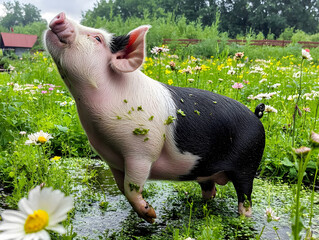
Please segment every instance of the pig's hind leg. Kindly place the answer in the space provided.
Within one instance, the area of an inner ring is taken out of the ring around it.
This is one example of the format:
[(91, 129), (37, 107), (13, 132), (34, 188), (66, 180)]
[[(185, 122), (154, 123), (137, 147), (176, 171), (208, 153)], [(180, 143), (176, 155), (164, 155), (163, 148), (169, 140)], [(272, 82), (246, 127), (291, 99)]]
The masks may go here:
[(235, 189), (237, 194), (238, 200), (238, 212), (240, 215), (244, 215), (247, 217), (251, 217), (252, 215), (252, 204), (251, 197), (253, 186), (253, 182), (254, 178), (252, 177), (244, 176), (240, 174), (232, 172), (230, 174), (229, 172), (229, 177), (233, 183)]
[(202, 190), (202, 196), (204, 200), (208, 200), (215, 197), (216, 195), (216, 191), (215, 182), (212, 180), (206, 180), (208, 181), (199, 182), (199, 184)]

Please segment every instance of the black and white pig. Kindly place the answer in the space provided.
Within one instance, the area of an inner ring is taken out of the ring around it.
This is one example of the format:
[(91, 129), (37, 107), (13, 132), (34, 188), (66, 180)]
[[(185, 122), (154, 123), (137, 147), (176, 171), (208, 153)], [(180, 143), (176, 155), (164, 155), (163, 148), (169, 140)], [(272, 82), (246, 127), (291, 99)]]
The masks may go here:
[(118, 186), (139, 216), (152, 223), (156, 217), (155, 211), (142, 197), (143, 186), (148, 179), (185, 180), (196, 180), (202, 188), (202, 195), (206, 200), (216, 195), (215, 183), (223, 185), (232, 180), (238, 196), (238, 209), (240, 214), (251, 215), (251, 196), (254, 177), (262, 157), (265, 143), (265, 135), (263, 126), (259, 119), (264, 109), (264, 104), (258, 105), (254, 113), (242, 104), (230, 98), (207, 91), (197, 89), (168, 86), (152, 79), (142, 73), (139, 69), (143, 63), (145, 55), (145, 35), (151, 26), (140, 26), (124, 36), (117, 37), (106, 31), (85, 27), (67, 18), (64, 13), (60, 13), (50, 23), (44, 37), (46, 48), (52, 56), (66, 85), (74, 98), (81, 123), (93, 148), (108, 163)]

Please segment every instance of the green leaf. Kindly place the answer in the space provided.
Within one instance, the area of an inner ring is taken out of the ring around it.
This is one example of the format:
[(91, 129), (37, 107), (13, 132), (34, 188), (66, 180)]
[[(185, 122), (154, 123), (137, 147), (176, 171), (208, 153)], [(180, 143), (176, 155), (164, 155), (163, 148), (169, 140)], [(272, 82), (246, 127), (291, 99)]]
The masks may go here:
[(16, 112), (18, 110), (14, 108), (15, 107), (9, 106), (8, 105), (8, 110), (11, 112)]
[(60, 131), (66, 133), (69, 129), (66, 127), (64, 127), (60, 125), (55, 125), (58, 129)]
[(282, 162), (282, 165), (289, 167), (295, 166), (294, 165), (288, 158), (284, 158)]

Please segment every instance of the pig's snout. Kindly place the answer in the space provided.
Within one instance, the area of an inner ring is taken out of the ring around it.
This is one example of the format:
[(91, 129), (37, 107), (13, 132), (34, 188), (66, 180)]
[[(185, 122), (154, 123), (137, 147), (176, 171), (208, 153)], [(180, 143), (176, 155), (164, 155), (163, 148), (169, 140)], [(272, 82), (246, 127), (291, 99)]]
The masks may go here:
[(62, 43), (71, 43), (74, 39), (75, 38), (74, 31), (74, 27), (72, 23), (66, 18), (65, 13), (62, 12), (55, 17), (53, 19), (50, 23), (49, 26), (51, 30), (58, 38)]
[(59, 14), (52, 19), (49, 25), (50, 28), (53, 29), (57, 28), (58, 26), (63, 24), (64, 23), (66, 18), (65, 17), (65, 12), (64, 14), (63, 12)]

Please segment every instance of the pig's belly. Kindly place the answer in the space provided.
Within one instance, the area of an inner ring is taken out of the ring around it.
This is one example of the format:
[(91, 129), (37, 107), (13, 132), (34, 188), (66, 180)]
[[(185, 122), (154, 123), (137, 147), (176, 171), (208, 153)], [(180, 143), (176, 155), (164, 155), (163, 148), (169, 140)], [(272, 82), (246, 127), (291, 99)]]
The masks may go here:
[[(152, 164), (149, 179), (168, 180), (179, 180), (180, 176), (187, 175), (189, 174), (196, 164), (200, 157), (187, 152), (181, 153), (174, 144), (166, 142), (159, 156)], [(100, 156), (103, 160), (107, 162), (109, 166), (116, 169), (124, 172), (124, 165), (125, 159), (121, 154), (117, 152), (111, 147), (106, 144), (98, 144), (90, 141), (91, 145)]]
[(107, 162), (109, 166), (113, 168), (124, 172), (124, 158), (111, 147), (106, 144), (102, 144), (94, 142), (94, 141), (91, 140), (89, 141), (92, 147), (99, 155), (103, 160)]
[(170, 180), (179, 180), (181, 176), (188, 175), (195, 166), (200, 157), (192, 154), (188, 152), (181, 153), (174, 145), (165, 144), (163, 149), (159, 157), (152, 165), (152, 166), (149, 178), (151, 179)]

